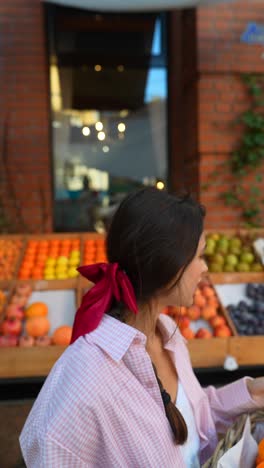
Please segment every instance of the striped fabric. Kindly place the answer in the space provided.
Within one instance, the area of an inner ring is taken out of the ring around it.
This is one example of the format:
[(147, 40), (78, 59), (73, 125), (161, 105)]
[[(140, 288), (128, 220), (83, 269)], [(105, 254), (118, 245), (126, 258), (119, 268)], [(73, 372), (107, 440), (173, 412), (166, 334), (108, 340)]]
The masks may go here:
[[(160, 392), (154, 373), (150, 358), (145, 349), (146, 337), (134, 328), (106, 315), (96, 330), (80, 338), (64, 352), (51, 371), (28, 417), (20, 437), (20, 444), (27, 467), (34, 468), (78, 468), (87, 467), (110, 468), (185, 467), (180, 448), (173, 441), (171, 430), (165, 414)], [(162, 315), (159, 320), (159, 326), (164, 339), (164, 347), (169, 350), (185, 392), (194, 412), (200, 441), (200, 459), (203, 463), (212, 453), (217, 442), (216, 430), (227, 428), (242, 411), (255, 409), (257, 405), (250, 397), (244, 379), (217, 390), (212, 387), (203, 390), (194, 375), (185, 342), (179, 331), (175, 331), (175, 325), (169, 317)]]

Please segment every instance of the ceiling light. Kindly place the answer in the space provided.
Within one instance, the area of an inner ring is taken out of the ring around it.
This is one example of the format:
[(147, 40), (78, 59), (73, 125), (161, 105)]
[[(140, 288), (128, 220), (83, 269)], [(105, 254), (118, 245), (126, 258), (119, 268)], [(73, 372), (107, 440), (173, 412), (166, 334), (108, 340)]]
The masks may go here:
[(85, 136), (89, 136), (90, 135), (90, 131), (89, 127), (86, 126), (82, 128), (82, 134)]
[(109, 146), (106, 145), (102, 147), (102, 151), (105, 153), (109, 152), (110, 149)]
[(118, 131), (121, 132), (125, 132), (126, 128), (125, 124), (123, 123), (119, 123), (118, 126)]
[(96, 122), (95, 127), (97, 131), (102, 131), (103, 130), (103, 126), (102, 122), (98, 122), (100, 121)]
[(95, 65), (94, 69), (96, 72), (100, 72), (102, 70), (102, 66), (98, 64), (96, 65)]
[(163, 190), (165, 186), (163, 182), (162, 181), (158, 181), (156, 184), (156, 188), (160, 190)]
[(122, 109), (124, 110), (121, 110), (119, 114), (120, 116), (120, 117), (124, 118), (128, 116), (129, 112), (127, 109)]
[(106, 135), (105, 134), (103, 131), (100, 131), (97, 136), (97, 138), (101, 141), (103, 141), (104, 140)]

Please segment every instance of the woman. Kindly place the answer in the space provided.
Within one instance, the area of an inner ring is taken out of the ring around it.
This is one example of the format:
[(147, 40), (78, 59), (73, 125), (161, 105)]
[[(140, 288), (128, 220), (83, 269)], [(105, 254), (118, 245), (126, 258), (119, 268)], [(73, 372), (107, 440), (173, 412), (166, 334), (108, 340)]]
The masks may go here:
[(190, 306), (197, 286), (207, 269), (203, 256), (205, 241), (203, 230), (204, 209), (189, 197), (176, 197), (155, 189), (146, 188), (128, 196), (121, 204), (112, 221), (107, 239), (108, 264), (99, 264), (80, 268), (80, 272), (96, 284), (84, 297), (75, 319), (71, 344), (53, 367), (33, 407), (20, 436), (22, 452), (28, 467), (103, 467), (197, 467), (211, 455), (217, 443), (217, 432), (223, 431), (243, 412), (253, 410), (263, 405), (263, 379), (245, 378), (217, 390), (213, 387), (202, 389), (193, 373), (185, 341), (171, 319), (160, 312), (168, 305)]

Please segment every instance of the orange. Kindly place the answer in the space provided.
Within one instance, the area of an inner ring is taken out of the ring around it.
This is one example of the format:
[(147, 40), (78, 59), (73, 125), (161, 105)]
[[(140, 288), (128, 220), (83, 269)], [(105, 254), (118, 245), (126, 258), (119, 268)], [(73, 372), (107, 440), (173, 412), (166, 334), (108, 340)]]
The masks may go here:
[(26, 318), (35, 317), (43, 317), (47, 315), (48, 313), (48, 308), (46, 304), (42, 302), (37, 302), (33, 303), (26, 309), (25, 314)]
[(29, 318), (26, 320), (25, 328), (28, 335), (34, 337), (38, 337), (43, 336), (47, 334), (50, 328), (50, 323), (47, 317), (35, 317), (37, 316)]
[(204, 286), (203, 291), (202, 291), (204, 296), (208, 298), (216, 295), (215, 294), (215, 293), (212, 287), (210, 286)]
[(203, 319), (208, 320), (215, 316), (217, 314), (216, 309), (216, 307), (212, 305), (208, 305), (204, 307), (203, 306), (201, 313)]
[(258, 459), (262, 462), (264, 462), (264, 439), (263, 439), (259, 442), (258, 447)]
[(200, 294), (195, 294), (194, 299), (194, 305), (196, 305), (200, 307), (204, 307), (206, 304), (206, 298)]
[(260, 462), (260, 463), (256, 465), (256, 468), (264, 468), (264, 461)]
[(63, 325), (63, 326), (58, 327), (54, 332), (52, 336), (52, 343), (56, 345), (61, 345), (66, 346), (70, 344), (72, 333), (72, 327), (67, 325)]

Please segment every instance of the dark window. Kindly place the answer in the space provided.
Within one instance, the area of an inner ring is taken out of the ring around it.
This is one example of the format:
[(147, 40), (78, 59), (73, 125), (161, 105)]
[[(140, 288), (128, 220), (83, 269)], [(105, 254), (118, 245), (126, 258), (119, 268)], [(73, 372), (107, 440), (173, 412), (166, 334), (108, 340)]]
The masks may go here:
[(167, 139), (167, 71), (166, 16), (162, 14), (97, 14), (79, 10), (52, 6), (48, 10), (48, 26), (50, 70), (50, 88), (52, 116), (52, 145), (54, 176), (54, 229), (58, 231), (87, 230), (100, 230), (122, 198), (131, 190), (144, 185), (156, 185), (160, 188), (167, 184), (168, 172)]

